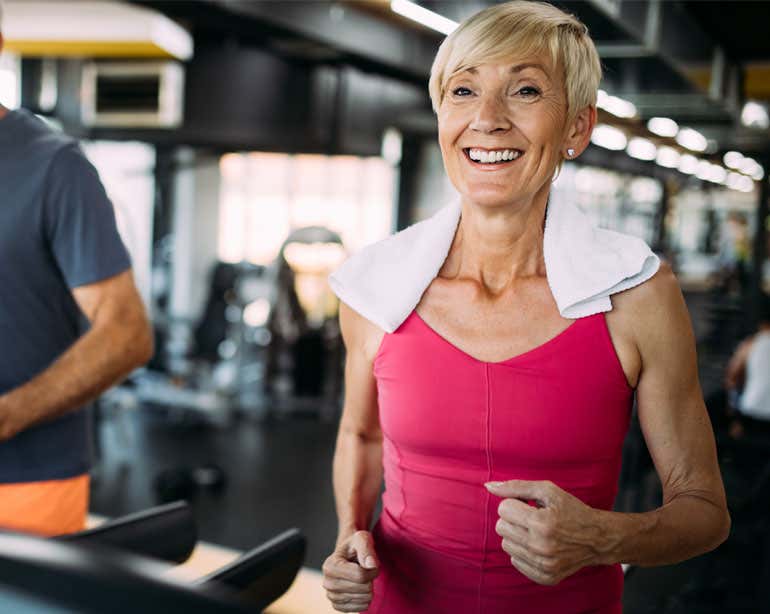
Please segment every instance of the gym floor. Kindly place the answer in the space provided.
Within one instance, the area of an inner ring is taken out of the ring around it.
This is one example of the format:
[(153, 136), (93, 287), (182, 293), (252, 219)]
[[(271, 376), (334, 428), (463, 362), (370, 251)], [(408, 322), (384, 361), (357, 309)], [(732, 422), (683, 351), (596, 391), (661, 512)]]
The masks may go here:
[(93, 480), (91, 511), (108, 516), (117, 516), (161, 504), (170, 493), (159, 493), (154, 483), (160, 472), (191, 468), (213, 462), (225, 472), (226, 483), (220, 492), (197, 488), (191, 498), (199, 529), (199, 539), (239, 550), (249, 549), (291, 527), (299, 527), (308, 536), (307, 566), (319, 569), (333, 547), (336, 534), (336, 520), (331, 480), (331, 467), (337, 424), (322, 423), (312, 418), (296, 418), (260, 423), (241, 419), (228, 426), (213, 426), (193, 415), (172, 414), (161, 408), (145, 407), (103, 420), (100, 430), (102, 457)]
[[(223, 469), (228, 481), (220, 492), (199, 489), (191, 498), (198, 523), (200, 540), (241, 550), (251, 548), (290, 527), (299, 527), (309, 539), (305, 565), (318, 570), (334, 545), (336, 522), (331, 481), (331, 467), (337, 425), (306, 416), (258, 423), (243, 419), (226, 426), (213, 426), (192, 414), (151, 407), (106, 416), (99, 428), (101, 459), (94, 474), (91, 509), (95, 513), (114, 517), (157, 505), (162, 499), (153, 482), (160, 472), (214, 463)], [(703, 590), (696, 578), (710, 578), (724, 589), (742, 584), (745, 591), (752, 591), (751, 574), (733, 562), (745, 558), (734, 538), (716, 553), (681, 565), (652, 569), (636, 569), (626, 582), (625, 613), (631, 614), (720, 611), (718, 598), (708, 595), (702, 601), (712, 603), (715, 609), (695, 609), (687, 604), (688, 594)], [(708, 345), (706, 337), (713, 328), (708, 315), (713, 312), (708, 297), (687, 296), (701, 355), (701, 383), (706, 396), (720, 385), (722, 369), (736, 340), (722, 338), (718, 347)], [(731, 561), (732, 568), (714, 575), (714, 566)], [(620, 492), (618, 500), (628, 499), (629, 492)], [(723, 332), (728, 323), (719, 324)]]

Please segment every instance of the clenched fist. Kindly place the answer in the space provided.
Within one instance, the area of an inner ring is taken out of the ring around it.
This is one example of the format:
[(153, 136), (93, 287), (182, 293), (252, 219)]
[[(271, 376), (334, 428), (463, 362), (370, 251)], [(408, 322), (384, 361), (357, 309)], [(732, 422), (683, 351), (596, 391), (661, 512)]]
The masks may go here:
[[(612, 544), (601, 522), (602, 512), (586, 505), (581, 501), (549, 481), (534, 481), (512, 480), (505, 482), (490, 482), (485, 485), (491, 493), (504, 499), (498, 507), (499, 520), (496, 525), (496, 531), (502, 538), (502, 548), (511, 558), (512, 564), (523, 574), (535, 582), (544, 585), (554, 585), (587, 565), (606, 564), (606, 555)], [(528, 501), (534, 501), (538, 506), (529, 505)]]
[(358, 531), (337, 544), (335, 550), (325, 561), (322, 568), (324, 578), (323, 585), (334, 608), (341, 612), (360, 612), (367, 609), (373, 597), (373, 581), (379, 573), (379, 565), (376, 557), (372, 535), (366, 531)]

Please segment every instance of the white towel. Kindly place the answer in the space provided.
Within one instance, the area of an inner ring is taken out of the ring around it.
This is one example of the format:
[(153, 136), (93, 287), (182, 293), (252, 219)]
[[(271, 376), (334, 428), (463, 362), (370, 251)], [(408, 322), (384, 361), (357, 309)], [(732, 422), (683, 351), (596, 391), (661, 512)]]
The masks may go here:
[[(448, 204), (431, 217), (364, 248), (351, 256), (329, 276), (330, 287), (343, 302), (388, 333), (395, 331), (414, 309), (432, 280), (436, 277), (449, 252), (461, 214), (461, 204), (459, 199)], [(560, 203), (557, 207), (549, 204), (544, 233), (544, 254), (547, 280), (561, 315), (571, 320), (612, 309), (610, 295), (640, 284), (654, 275), (661, 262), (644, 241), (632, 236), (596, 227), (582, 211), (572, 204)]]

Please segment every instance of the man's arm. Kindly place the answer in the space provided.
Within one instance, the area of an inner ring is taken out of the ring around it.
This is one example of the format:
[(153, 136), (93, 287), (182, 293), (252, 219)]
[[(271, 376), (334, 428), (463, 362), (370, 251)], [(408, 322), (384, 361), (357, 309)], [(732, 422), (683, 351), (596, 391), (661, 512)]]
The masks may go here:
[(72, 289), (73, 295), (80, 308), (91, 323), (90, 329), (50, 366), (28, 382), (0, 396), (0, 441), (6, 440), (27, 428), (58, 417), (87, 403), (150, 359), (153, 352), (153, 334), (130, 270), (104, 280)]
[(738, 347), (728, 363), (725, 374), (725, 385), (727, 389), (738, 389), (744, 384), (746, 364), (752, 347), (754, 337), (753, 336), (740, 343)]

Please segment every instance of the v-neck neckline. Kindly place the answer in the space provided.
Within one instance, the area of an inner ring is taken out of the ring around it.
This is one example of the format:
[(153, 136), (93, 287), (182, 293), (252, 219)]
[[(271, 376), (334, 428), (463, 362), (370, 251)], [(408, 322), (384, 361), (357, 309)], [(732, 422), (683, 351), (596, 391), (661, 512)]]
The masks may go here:
[(420, 314), (414, 309), (411, 314), (434, 336), (444, 343), (456, 352), (477, 363), (487, 365), (504, 365), (520, 361), (542, 352), (548, 349), (569, 334), (581, 320), (588, 318), (580, 318), (573, 320), (571, 324), (549, 339), (542, 343), (530, 349), (518, 354), (500, 361), (486, 361), (475, 357), (459, 347), (450, 341), (426, 322)]

